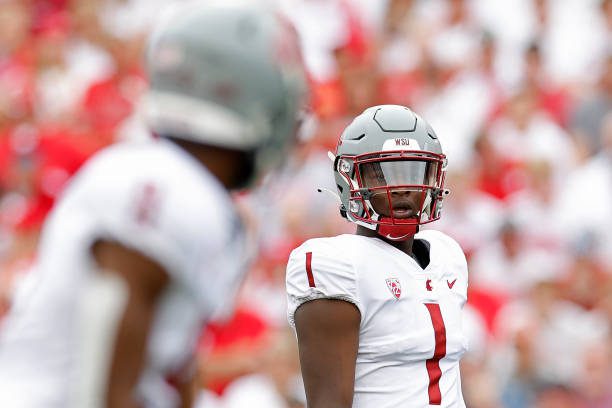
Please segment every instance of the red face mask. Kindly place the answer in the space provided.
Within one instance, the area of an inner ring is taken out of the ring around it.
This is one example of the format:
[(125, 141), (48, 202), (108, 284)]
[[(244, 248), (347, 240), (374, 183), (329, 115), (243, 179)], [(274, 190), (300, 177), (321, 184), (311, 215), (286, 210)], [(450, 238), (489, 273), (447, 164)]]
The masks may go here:
[(353, 157), (353, 171), (352, 184), (355, 188), (350, 189), (349, 207), (350, 217), (357, 221), (375, 226), (378, 233), (385, 238), (397, 241), (407, 240), (418, 231), (419, 226), (439, 219), (442, 198), (446, 192), (443, 187), (445, 171), (444, 167), (445, 159), (444, 155), (418, 151), (387, 151)]

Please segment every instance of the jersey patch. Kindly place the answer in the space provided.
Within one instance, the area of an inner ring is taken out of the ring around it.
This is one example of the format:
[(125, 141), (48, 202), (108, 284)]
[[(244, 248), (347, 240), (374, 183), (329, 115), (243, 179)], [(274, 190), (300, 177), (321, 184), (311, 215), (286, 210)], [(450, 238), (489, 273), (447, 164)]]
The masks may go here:
[(401, 285), (399, 279), (395, 278), (387, 278), (386, 281), (387, 286), (390, 291), (396, 299), (399, 299), (401, 295)]

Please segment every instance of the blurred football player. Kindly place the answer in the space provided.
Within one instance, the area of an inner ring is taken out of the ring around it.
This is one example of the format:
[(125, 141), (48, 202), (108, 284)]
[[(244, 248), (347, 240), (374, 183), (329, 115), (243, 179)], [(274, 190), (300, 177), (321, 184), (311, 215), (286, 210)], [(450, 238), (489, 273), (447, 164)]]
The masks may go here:
[(466, 259), (462, 250), (452, 238), (435, 230), (418, 231), (420, 226), (439, 219), (443, 200), (448, 191), (444, 187), (446, 159), (435, 131), (419, 116), (404, 106), (385, 105), (368, 108), (345, 129), (339, 140), (333, 166), (341, 202), (340, 213), (356, 225), (356, 233), (308, 240), (292, 252), (287, 268), (288, 316), (297, 333), (300, 357), (309, 408), (332, 407), (388, 408), (405, 407), (464, 407), (459, 370), (459, 359), (467, 348), (461, 325), (462, 309), (466, 301), (467, 279)]
[(142, 110), (157, 139), (140, 144), (118, 144), (94, 156), (74, 178), (44, 227), (36, 268), (29, 283), (19, 292), (12, 311), (2, 329), (0, 344), (0, 407), (21, 408), (174, 407), (191, 405), (185, 388), (190, 382), (194, 348), (203, 323), (233, 298), (245, 269), (248, 247), (242, 225), (228, 191), (249, 185), (288, 145), (293, 135), (304, 84), (296, 39), (291, 30), (274, 12), (245, 2), (238, 5), (219, 3), (193, 6), (168, 21), (153, 34), (147, 54), (147, 67), (151, 85)]

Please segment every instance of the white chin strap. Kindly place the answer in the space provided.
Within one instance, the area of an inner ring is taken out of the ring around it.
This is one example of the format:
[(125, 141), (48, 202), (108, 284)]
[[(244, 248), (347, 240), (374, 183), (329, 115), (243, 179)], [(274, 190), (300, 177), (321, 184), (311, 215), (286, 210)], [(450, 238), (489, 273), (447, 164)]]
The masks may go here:
[(110, 371), (116, 336), (118, 328), (129, 299), (129, 290), (125, 281), (114, 272), (95, 269), (86, 278), (87, 282), (79, 297), (78, 312), (79, 317), (76, 349), (77, 377), (73, 379), (74, 391), (72, 407), (106, 408), (106, 398), (107, 379)]

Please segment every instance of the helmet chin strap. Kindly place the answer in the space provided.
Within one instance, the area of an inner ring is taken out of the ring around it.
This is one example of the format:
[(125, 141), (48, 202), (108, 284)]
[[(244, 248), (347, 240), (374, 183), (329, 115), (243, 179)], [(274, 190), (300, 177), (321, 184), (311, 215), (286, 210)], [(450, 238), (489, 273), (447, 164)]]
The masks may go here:
[(381, 222), (380, 224), (367, 224), (368, 228), (376, 230), (378, 234), (387, 239), (400, 242), (408, 240), (419, 231), (419, 223), (415, 220), (415, 224), (394, 223), (394, 219), (391, 217), (383, 217), (375, 211), (369, 199), (365, 200), (366, 205), (372, 213), (372, 219)]
[[(395, 241), (405, 241), (409, 239), (419, 231), (419, 224), (415, 223), (416, 224), (398, 224), (394, 225), (382, 224), (378, 224), (377, 230), (378, 234), (390, 240)], [(387, 219), (391, 222), (391, 217)]]

